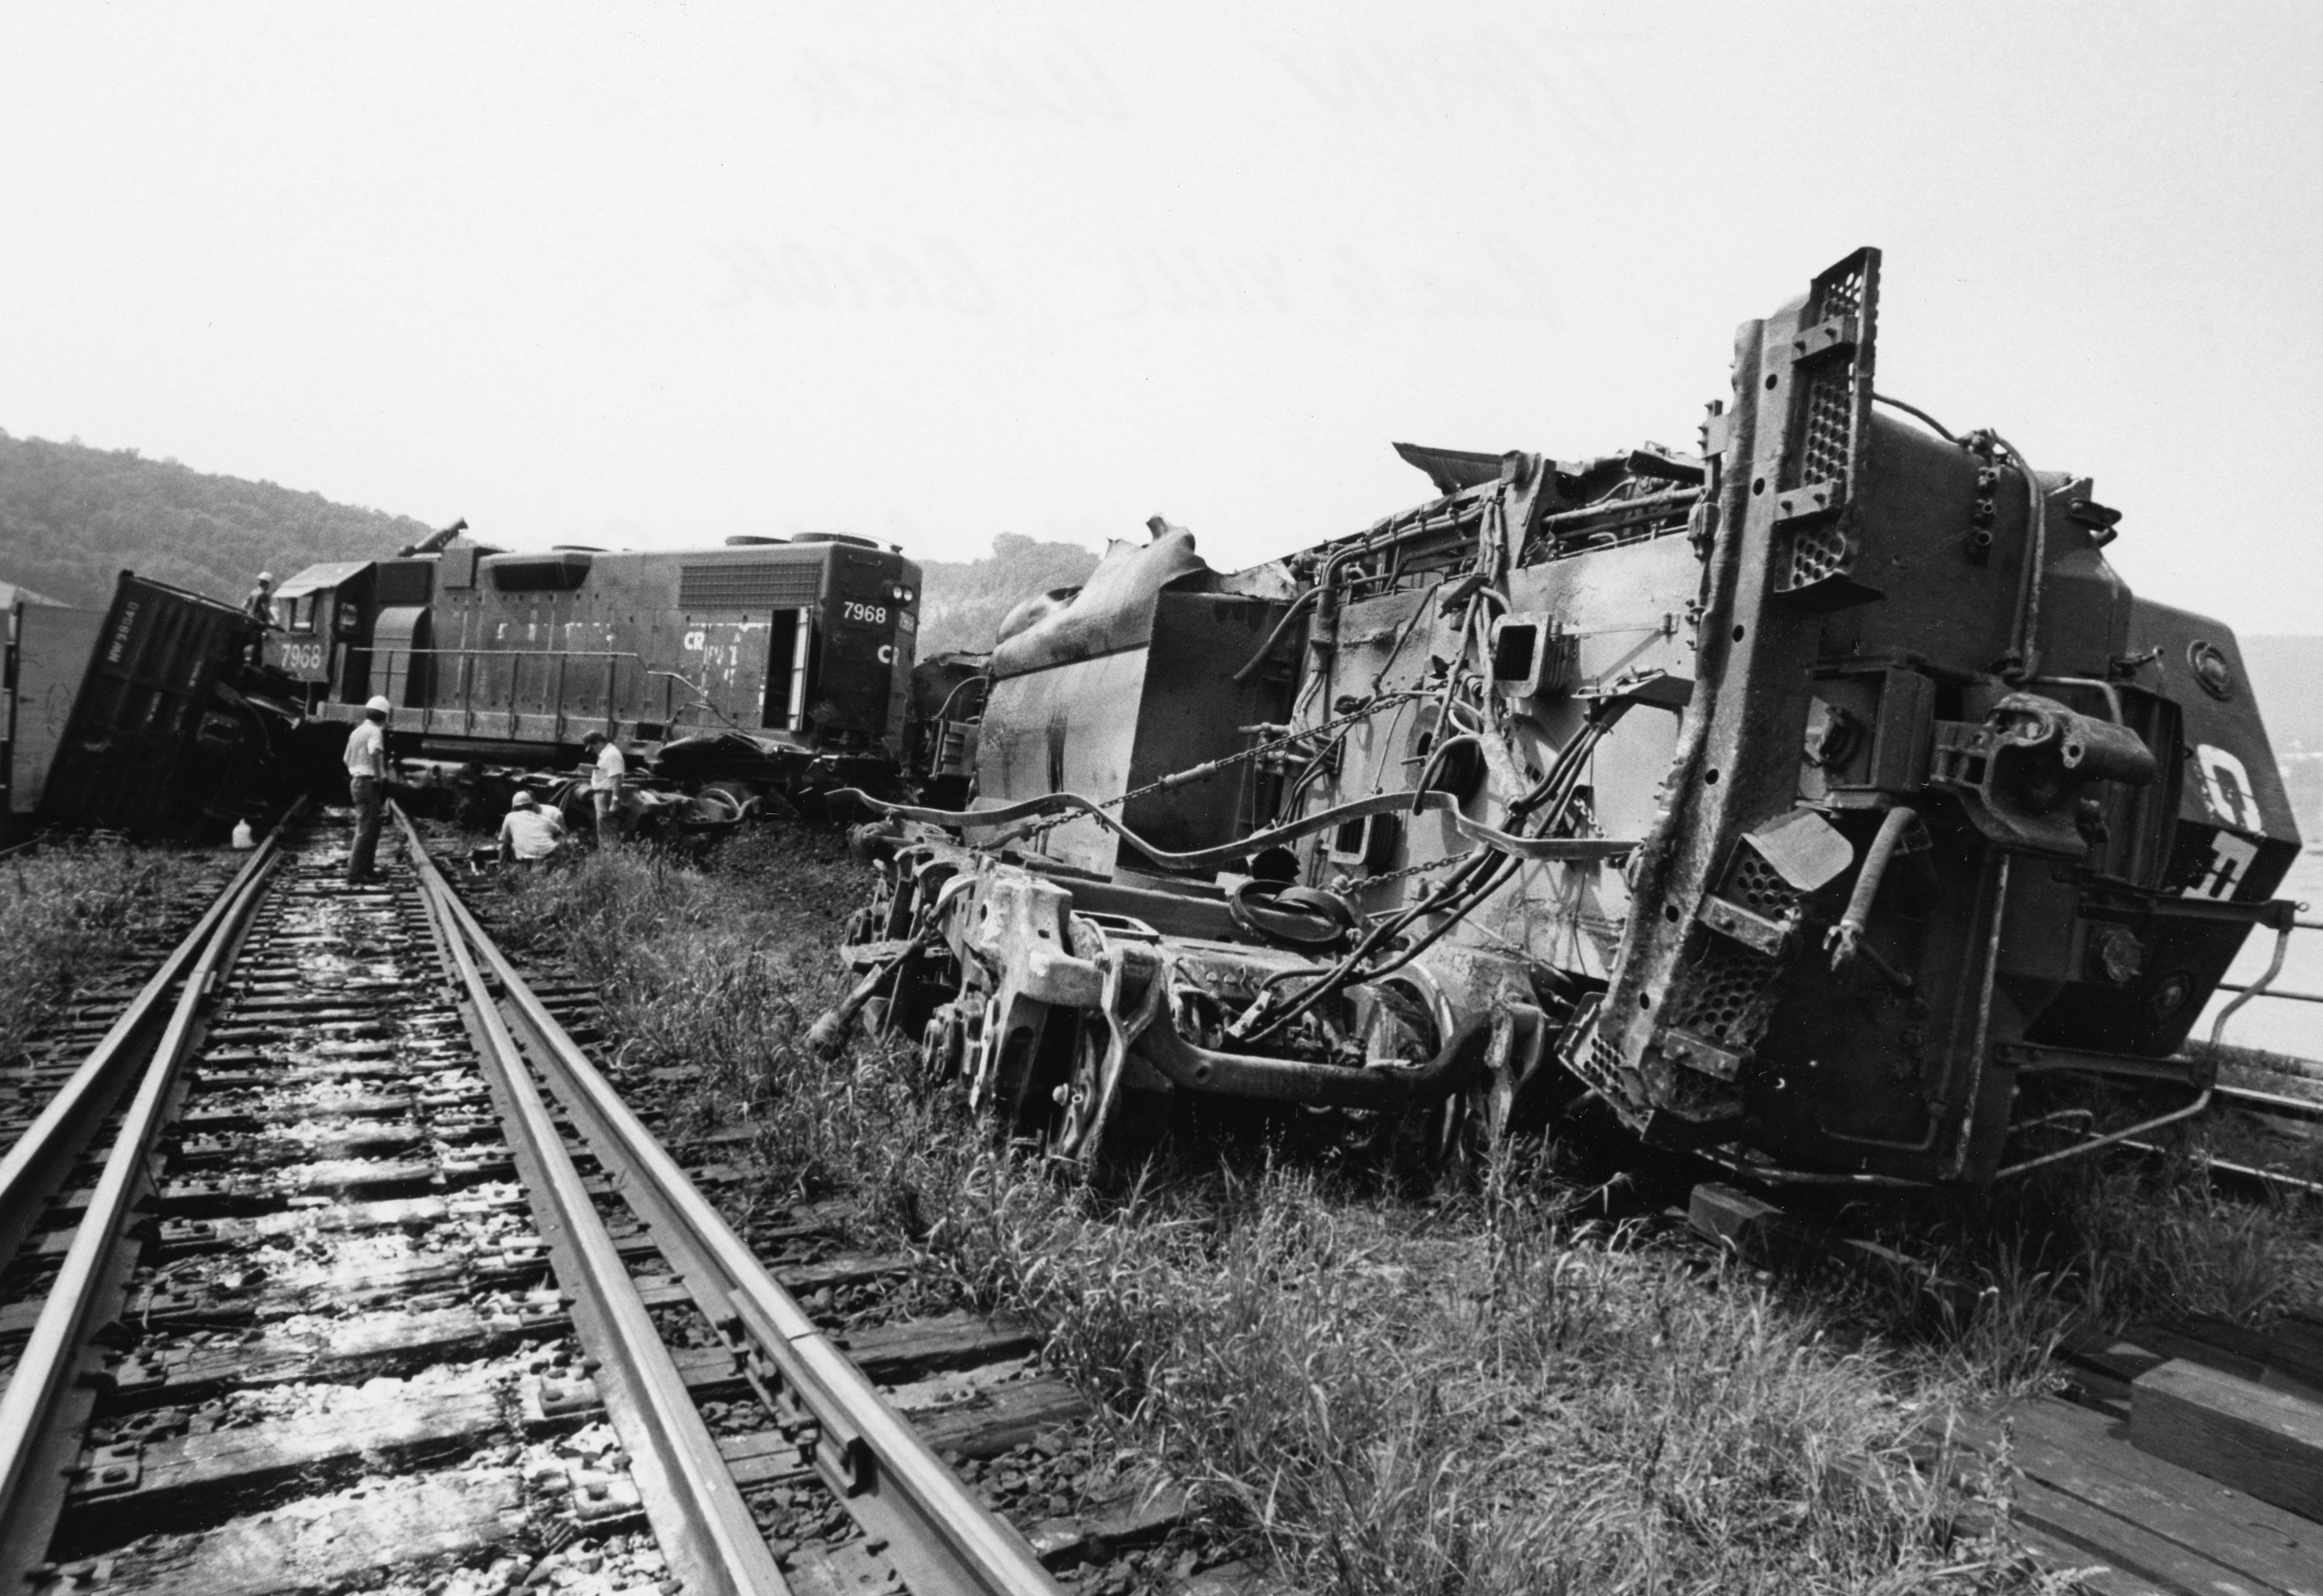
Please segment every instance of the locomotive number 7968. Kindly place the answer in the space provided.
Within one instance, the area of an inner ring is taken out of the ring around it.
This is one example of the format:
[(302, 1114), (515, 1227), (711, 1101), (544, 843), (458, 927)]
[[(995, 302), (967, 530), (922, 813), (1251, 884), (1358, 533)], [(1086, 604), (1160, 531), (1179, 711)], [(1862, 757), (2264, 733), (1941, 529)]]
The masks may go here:
[(889, 619), (887, 607), (848, 601), (843, 602), (842, 616), (844, 619), (877, 625), (885, 625)]

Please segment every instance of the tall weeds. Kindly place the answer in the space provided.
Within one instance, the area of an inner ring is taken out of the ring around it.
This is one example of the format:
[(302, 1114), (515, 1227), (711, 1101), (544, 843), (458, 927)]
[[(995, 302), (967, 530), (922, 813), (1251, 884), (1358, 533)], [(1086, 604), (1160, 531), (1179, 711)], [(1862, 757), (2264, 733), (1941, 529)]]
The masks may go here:
[(977, 1299), (1032, 1313), (1051, 1326), (1051, 1356), (1227, 1521), (1262, 1541), (1302, 1588), (1362, 1596), (1408, 1591), (1929, 1590), (2015, 1587), (2032, 1580), (1999, 1530), (1971, 1536), (1952, 1527), (1960, 1502), (1912, 1461), (1946, 1396), (1878, 1353), (1831, 1346), (1812, 1314), (1784, 1306), (1756, 1279), (1731, 1274), (1706, 1282), (1636, 1233), (1577, 1223), (1553, 1196), (1527, 1185), (1455, 1220), (1351, 1192), (1309, 1173), (1271, 1170), (1138, 1192), (1116, 1207), (1060, 1191), (994, 1153), (972, 1160), (925, 1246)]
[(2312, 1202), (2231, 1200), (2212, 1188), (2195, 1142), (2165, 1166), (2088, 1160), (2065, 1163), (1973, 1198), (1949, 1194), (1941, 1203), (1896, 1206), (1879, 1217), (1896, 1244), (1931, 1262), (1929, 1276), (1889, 1279), (1859, 1293), (1853, 1305), (1881, 1330), (1908, 1347), (1936, 1353), (1951, 1377), (1989, 1396), (2015, 1395), (2047, 1383), (2051, 1355), (2070, 1336), (2117, 1333), (2135, 1322), (2205, 1316), (2262, 1327), (2295, 1300), (2323, 1298), (2323, 1210)]
[(599, 986), (606, 1030), (616, 1041), (616, 1074), (684, 1068), (697, 1073), (676, 1133), (745, 1128), (756, 1131), (764, 1164), (783, 1181), (770, 1200), (823, 1196), (855, 1188), (879, 1160), (868, 1129), (902, 1106), (886, 1074), (847, 1058), (835, 1064), (814, 1058), (803, 1044), (808, 1028), (844, 986), (824, 949), (802, 945), (738, 884), (651, 857), (592, 855), (571, 868), (515, 880), (494, 913), (496, 932), (514, 948), (556, 950)]
[(0, 861), (0, 1060), (20, 1055), (32, 1033), (55, 1016), (91, 978), (130, 953), (137, 935), (166, 927), (175, 901), (190, 890), (198, 866), (195, 857), (162, 849), (144, 849), (109, 840), (69, 843)]

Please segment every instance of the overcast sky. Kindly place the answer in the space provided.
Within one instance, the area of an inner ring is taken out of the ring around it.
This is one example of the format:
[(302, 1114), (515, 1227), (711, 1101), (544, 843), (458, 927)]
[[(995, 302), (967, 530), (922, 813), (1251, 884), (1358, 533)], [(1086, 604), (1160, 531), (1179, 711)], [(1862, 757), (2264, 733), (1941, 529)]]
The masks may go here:
[(1691, 449), (1703, 401), (1722, 394), (1732, 332), (1859, 243), (1886, 250), (1878, 382), (1953, 427), (1997, 427), (2043, 468), (2083, 471), (2125, 515), (2116, 563), (2140, 590), (2218, 614), (2244, 631), (2322, 631), (2323, 548), (2311, 504), (2323, 397), (2323, 30), (2313, 6), (1913, 6), (971, 5), (33, 6), (0, 8), (0, 428), (158, 454), (441, 522), (464, 514), (486, 540), (675, 545), (743, 532), (852, 529), (958, 559), (1006, 530), (1098, 545), (1158, 512), (1194, 528), (1214, 564), (1235, 566), (1352, 529), (1428, 494), (1390, 440), (1580, 457), (1650, 439)]

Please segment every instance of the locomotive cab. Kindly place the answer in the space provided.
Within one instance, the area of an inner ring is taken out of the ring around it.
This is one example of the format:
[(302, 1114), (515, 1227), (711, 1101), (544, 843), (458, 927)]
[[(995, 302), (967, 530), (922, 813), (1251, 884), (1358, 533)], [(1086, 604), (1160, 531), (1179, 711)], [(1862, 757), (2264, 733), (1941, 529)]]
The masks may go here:
[(273, 597), (273, 628), (265, 636), (265, 662), (304, 686), (308, 709), (326, 701), (359, 702), (368, 695), (374, 584), (379, 565), (373, 562), (335, 562), (311, 565), (278, 587)]

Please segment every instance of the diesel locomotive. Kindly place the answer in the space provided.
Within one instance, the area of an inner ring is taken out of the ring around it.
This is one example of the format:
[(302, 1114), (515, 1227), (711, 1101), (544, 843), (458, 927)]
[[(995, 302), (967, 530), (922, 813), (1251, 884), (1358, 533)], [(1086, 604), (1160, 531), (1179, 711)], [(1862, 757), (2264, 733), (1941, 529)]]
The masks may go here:
[(298, 683), (305, 713), (314, 720), (353, 723), (374, 694), (390, 701), (390, 750), (408, 760), (528, 766), (569, 762), (590, 730), (602, 730), (651, 757), (659, 775), (733, 792), (810, 792), (860, 782), (890, 791), (904, 743), (921, 570), (895, 549), (840, 534), (732, 537), (719, 548), (620, 553), (573, 546), (517, 554), (455, 540), (454, 527), (389, 560), (316, 564), (276, 590), (265, 661)]
[(1710, 406), (1698, 452), (1648, 446), (1591, 460), (1398, 446), (1432, 482), (1427, 501), (1261, 568), (1217, 573), (1177, 527), (1112, 549), (1085, 588), (1021, 613), (936, 745), (973, 757), (973, 798), (950, 810), (883, 803), (857, 837), (881, 884), (852, 929), (856, 1013), (910, 1037), (1005, 1131), (1090, 1172), (1116, 1162), (1178, 1103), (1298, 1105), (1453, 1169), (1567, 1114), (1611, 1113), (1648, 1144), (1695, 1151), (1764, 1179), (1863, 1185), (1986, 1184), (2195, 1114), (2213, 1071), (2188, 1032), (2254, 926), (2288, 934), (2294, 905), (2272, 897), (2300, 842), (2231, 630), (2130, 591), (2105, 557), (2120, 519), (2082, 475), (2038, 469), (1997, 432), (1953, 432), (1873, 387), (1881, 257), (1862, 250), (1736, 337), (1730, 394)]

